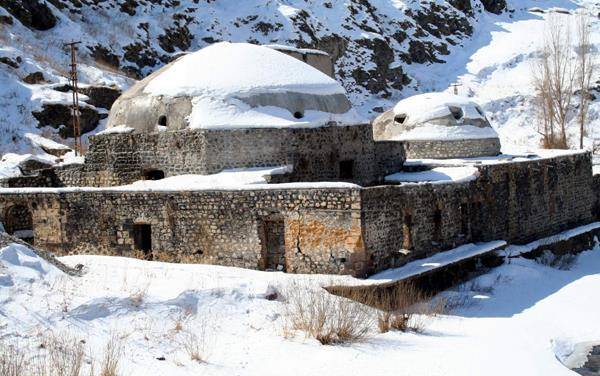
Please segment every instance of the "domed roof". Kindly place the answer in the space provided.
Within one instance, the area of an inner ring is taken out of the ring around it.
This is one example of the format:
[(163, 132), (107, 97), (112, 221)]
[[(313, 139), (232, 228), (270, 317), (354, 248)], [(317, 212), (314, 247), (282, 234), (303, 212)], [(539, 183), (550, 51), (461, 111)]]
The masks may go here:
[(267, 47), (243, 43), (220, 42), (209, 46), (196, 52), (188, 54), (167, 65), (138, 83), (120, 97), (111, 111), (107, 127), (127, 126), (137, 131), (155, 131), (157, 124), (172, 129), (195, 128), (314, 127), (326, 125), (332, 122), (344, 125), (357, 124), (364, 121), (352, 108), (344, 89), (339, 83), (318, 70), (292, 57)]
[(497, 138), (498, 136), (486, 118), (484, 113), (480, 106), (470, 99), (447, 93), (427, 93), (410, 97), (400, 101), (393, 108), (376, 118), (373, 124), (375, 138), (391, 140), (441, 140), (478, 139)]

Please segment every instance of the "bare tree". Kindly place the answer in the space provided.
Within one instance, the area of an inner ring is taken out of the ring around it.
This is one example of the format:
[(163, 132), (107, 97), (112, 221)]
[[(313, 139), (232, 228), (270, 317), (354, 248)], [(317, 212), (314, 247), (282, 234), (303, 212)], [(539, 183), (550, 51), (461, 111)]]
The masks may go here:
[(589, 108), (591, 97), (589, 90), (594, 72), (595, 68), (593, 51), (590, 42), (590, 37), (591, 27), (589, 17), (585, 12), (581, 12), (578, 16), (577, 23), (577, 30), (576, 55), (577, 67), (576, 84), (579, 94), (579, 114), (578, 118), (580, 134), (580, 150), (584, 147), (583, 143), (587, 118), (587, 113)]
[(571, 29), (568, 21), (562, 21), (564, 16), (551, 15), (547, 21), (543, 45), (540, 56), (533, 69), (534, 86), (537, 93), (537, 101), (540, 108), (539, 114), (544, 127), (538, 131), (544, 136), (544, 148), (568, 148), (566, 133), (566, 127), (571, 113), (573, 97), (573, 90), (576, 73), (571, 60)]

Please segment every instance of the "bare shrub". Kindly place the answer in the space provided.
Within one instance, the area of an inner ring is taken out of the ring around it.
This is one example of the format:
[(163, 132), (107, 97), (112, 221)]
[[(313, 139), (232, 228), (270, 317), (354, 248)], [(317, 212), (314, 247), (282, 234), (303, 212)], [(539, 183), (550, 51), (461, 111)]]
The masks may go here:
[(544, 35), (544, 42), (537, 61), (533, 68), (533, 81), (536, 92), (536, 97), (541, 125), (538, 131), (543, 137), (542, 146), (546, 148), (559, 148), (564, 149), (568, 148), (566, 132), (566, 127), (572, 110), (573, 90), (576, 72), (571, 59), (571, 29), (569, 23), (555, 15), (548, 18)]
[(557, 255), (553, 254), (550, 250), (545, 250), (540, 256), (535, 259), (537, 263), (547, 266), (561, 270), (570, 270), (577, 258), (576, 255), (571, 254)]
[(579, 147), (583, 149), (584, 136), (586, 131), (587, 117), (590, 104), (593, 97), (590, 92), (590, 88), (595, 70), (595, 55), (593, 47), (590, 40), (592, 30), (590, 18), (592, 18), (584, 12), (581, 12), (578, 16), (576, 28), (577, 33), (576, 48), (576, 86), (579, 93), (579, 113), (578, 118), (580, 135), (579, 140)]
[(367, 305), (349, 299), (331, 295), (321, 288), (307, 285), (303, 286), (297, 283), (293, 283), (285, 289), (285, 316), (284, 331), (298, 330), (326, 345), (356, 342), (364, 340), (368, 337), (374, 325), (376, 311)]
[[(376, 290), (368, 296), (357, 296), (356, 299), (369, 302), (368, 304), (380, 309), (377, 318), (377, 323), (380, 332), (384, 333), (391, 330), (397, 330), (405, 332), (411, 330), (417, 332), (421, 332), (425, 329), (431, 318), (445, 312), (445, 300), (441, 298), (433, 299), (431, 294), (426, 293), (411, 283), (401, 283), (389, 288)], [(365, 295), (367, 290), (363, 292), (356, 293)]]
[(102, 360), (100, 364), (100, 372), (98, 376), (117, 376), (119, 367), (123, 353), (123, 349), (122, 342), (117, 335), (112, 335), (109, 341), (105, 344)]
[(24, 352), (15, 344), (9, 343), (2, 341), (0, 344), (0, 376), (17, 376), (26, 375), (27, 373), (28, 364), (25, 358)]
[(184, 330), (181, 333), (181, 339), (180, 343), (187, 354), (191, 361), (204, 362), (208, 359), (210, 347), (211, 335), (210, 319), (208, 315), (204, 315), (197, 320), (195, 325), (190, 322), (186, 323)]
[(138, 308), (142, 306), (147, 297), (148, 288), (149, 288), (148, 284), (146, 284), (142, 286), (134, 289), (131, 293), (129, 297), (129, 301), (133, 307)]
[(40, 354), (37, 363), (37, 374), (41, 376), (77, 376), (81, 375), (85, 354), (85, 350), (82, 342), (72, 337), (65, 334), (51, 335), (46, 338), (41, 346), (45, 350), (45, 354)]

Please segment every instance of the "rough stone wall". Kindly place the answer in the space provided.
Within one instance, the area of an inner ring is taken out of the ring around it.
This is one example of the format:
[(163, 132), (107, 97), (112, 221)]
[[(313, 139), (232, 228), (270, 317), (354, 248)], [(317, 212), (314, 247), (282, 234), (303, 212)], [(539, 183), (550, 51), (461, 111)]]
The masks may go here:
[(593, 216), (595, 220), (600, 220), (600, 174), (597, 174), (593, 176), (593, 191), (595, 194), (595, 201), (593, 209)]
[(400, 171), (406, 158), (404, 146), (402, 142), (394, 141), (377, 141), (374, 143), (375, 147), (375, 152), (377, 163), (378, 175), (385, 177), (387, 175)]
[(502, 239), (512, 243), (522, 244), (591, 222), (598, 209), (600, 178), (592, 176), (590, 154), (581, 153), (552, 158), (479, 166), (480, 176), (472, 182), (437, 184), (410, 184), (356, 188), (269, 189), (265, 190), (164, 192), (138, 192), (111, 190), (64, 190), (42, 193), (0, 192), (0, 212), (5, 223), (11, 219), (6, 217), (14, 205), (25, 205), (31, 210), (35, 243), (42, 248), (59, 253), (100, 253), (144, 257), (143, 252), (135, 247), (135, 224), (149, 224), (152, 228), (152, 255), (154, 259), (178, 262), (199, 262), (259, 269), (266, 268), (265, 223), (275, 217), (283, 223), (283, 246), (287, 272), (366, 275), (466, 243)]
[[(276, 177), (277, 181), (350, 181), (362, 184), (369, 184), (382, 178), (384, 174), (379, 170), (378, 154), (382, 156), (384, 171), (397, 171), (401, 168), (404, 158), (399, 146), (385, 150), (380, 147), (376, 148), (371, 136), (370, 125), (364, 125), (344, 127), (335, 126), (307, 129), (251, 129), (229, 130), (192, 130), (143, 134), (113, 134), (94, 137), (84, 166), (60, 168), (55, 171), (64, 186), (111, 186), (127, 184), (142, 178), (144, 171), (154, 169), (163, 170), (166, 177), (185, 174), (210, 174), (219, 172), (224, 169), (247, 167), (293, 165), (293, 172), (283, 177)], [(353, 160), (353, 178), (341, 178), (339, 162)]]
[(500, 154), (500, 150), (501, 146), (498, 138), (490, 138), (486, 139), (472, 139), (454, 140), (432, 141), (404, 141), (406, 157), (410, 159), (422, 159), (429, 158), (433, 159), (440, 158), (460, 158), (484, 156), (494, 156)]
[(0, 207), (3, 214), (16, 203), (26, 203), (32, 212), (35, 242), (41, 248), (60, 254), (87, 253), (144, 257), (142, 250), (135, 250), (135, 224), (151, 224), (152, 259), (176, 262), (196, 262), (262, 269), (265, 255), (262, 232), (263, 221), (275, 215), (281, 216), (284, 222), (286, 271), (301, 273), (324, 273), (364, 275), (365, 264), (364, 245), (361, 228), (360, 194), (358, 189), (302, 189), (292, 190), (163, 192), (82, 191), (78, 192), (15, 194), (0, 194)]
[(365, 188), (362, 192), (362, 213), (366, 247), (371, 263), (372, 272), (398, 266), (414, 258), (426, 257), (436, 252), (470, 242), (486, 241), (502, 239), (512, 243), (523, 244), (592, 221), (592, 208), (598, 201), (598, 179), (594, 178), (596, 187), (592, 188), (591, 162), (588, 154), (576, 154), (548, 159), (483, 166), (479, 167), (481, 175), (476, 181), (458, 184), (410, 184)]

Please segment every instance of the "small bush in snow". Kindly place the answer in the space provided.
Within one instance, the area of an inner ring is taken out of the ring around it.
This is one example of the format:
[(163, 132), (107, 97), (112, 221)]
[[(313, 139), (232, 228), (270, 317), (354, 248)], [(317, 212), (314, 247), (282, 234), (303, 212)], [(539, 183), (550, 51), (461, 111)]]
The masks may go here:
[(326, 345), (356, 342), (366, 339), (374, 326), (376, 312), (373, 308), (358, 302), (329, 294), (320, 287), (310, 286), (304, 286), (294, 283), (288, 287), (285, 293), (285, 316), (284, 333), (290, 330), (298, 330)]
[(179, 333), (181, 338), (180, 343), (187, 354), (192, 361), (203, 362), (208, 359), (210, 346), (211, 336), (210, 315), (204, 315), (193, 321), (186, 321), (186, 324), (181, 332)]
[(541, 264), (547, 266), (561, 270), (567, 270), (571, 269), (576, 259), (576, 255), (571, 254), (557, 255), (553, 254), (550, 250), (545, 250), (540, 256), (536, 258), (536, 262)]
[(0, 342), (0, 376), (18, 376), (26, 374), (26, 370), (29, 366), (25, 358), (23, 350), (22, 352), (17, 345), (5, 342)]
[(118, 376), (118, 371), (122, 356), (123, 352), (122, 342), (118, 336), (113, 335), (110, 339), (105, 345), (102, 360), (100, 364), (100, 371), (99, 376)]
[(397, 284), (394, 288), (377, 291), (373, 293), (365, 292), (356, 293), (363, 296), (355, 296), (357, 300), (364, 301), (380, 310), (377, 318), (377, 322), (380, 332), (384, 333), (390, 330), (408, 331), (411, 330), (418, 332), (422, 332), (432, 317), (445, 312), (445, 303), (442, 298), (432, 299), (430, 294), (427, 294), (410, 283)]

